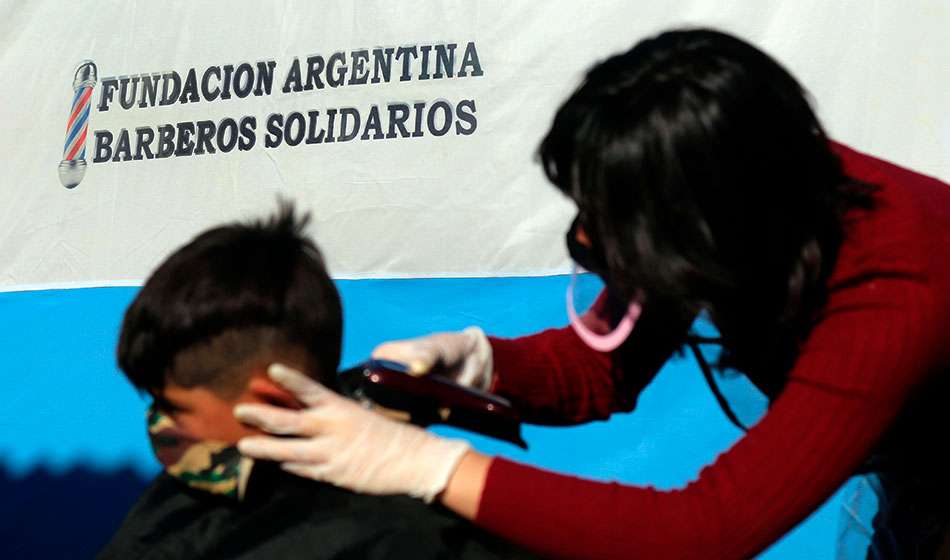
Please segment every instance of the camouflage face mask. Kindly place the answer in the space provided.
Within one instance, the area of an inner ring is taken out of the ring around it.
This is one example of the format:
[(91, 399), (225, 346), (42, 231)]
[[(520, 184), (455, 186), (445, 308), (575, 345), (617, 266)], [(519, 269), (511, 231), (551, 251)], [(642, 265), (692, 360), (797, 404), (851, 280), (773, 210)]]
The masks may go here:
[(166, 472), (192, 488), (234, 499), (239, 501), (243, 499), (249, 475), (253, 465), (253, 460), (240, 454), (235, 445), (218, 441), (196, 439), (175, 423), (173, 419), (157, 410), (154, 406), (150, 406), (147, 413), (148, 432), (154, 453)]

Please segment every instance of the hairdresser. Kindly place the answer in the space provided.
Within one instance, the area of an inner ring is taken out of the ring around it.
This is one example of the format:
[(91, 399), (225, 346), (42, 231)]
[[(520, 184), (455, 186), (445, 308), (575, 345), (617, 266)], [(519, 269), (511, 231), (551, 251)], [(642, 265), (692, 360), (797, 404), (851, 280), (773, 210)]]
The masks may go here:
[(436, 368), (457, 369), (460, 382), (491, 391), (512, 401), (527, 421), (543, 424), (579, 424), (633, 409), (639, 393), (673, 352), (693, 340), (688, 328), (704, 312), (721, 333), (722, 356), (708, 367), (717, 376), (727, 367), (741, 371), (771, 399), (767, 414), (684, 488), (669, 491), (575, 478), (480, 454), (463, 443), (381, 417), (299, 376), (280, 377), (308, 408), (293, 412), (256, 405), (236, 411), (240, 419), (289, 438), (258, 437), (240, 442), (243, 453), (284, 462), (286, 470), (366, 493), (404, 493), (440, 503), (483, 527), (546, 556), (572, 558), (707, 559), (748, 558), (763, 550), (811, 513), (855, 473), (874, 473), (882, 504), (868, 558), (940, 558), (949, 553), (947, 466), (944, 456), (950, 352), (950, 186), (828, 140), (798, 82), (770, 56), (734, 37), (707, 29), (665, 32), (595, 66), (557, 113), (539, 152), (546, 176), (579, 208), (566, 242), (575, 261), (604, 278), (606, 288), (593, 307), (566, 327), (515, 339), (490, 338), (475, 329), (382, 344), (373, 356), (405, 362), (419, 375)]

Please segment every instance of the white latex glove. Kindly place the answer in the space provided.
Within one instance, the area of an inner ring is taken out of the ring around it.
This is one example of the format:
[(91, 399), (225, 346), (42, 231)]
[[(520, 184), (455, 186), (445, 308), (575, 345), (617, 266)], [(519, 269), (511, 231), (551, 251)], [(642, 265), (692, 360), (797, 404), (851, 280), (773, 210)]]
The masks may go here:
[(386, 342), (376, 347), (371, 354), (372, 359), (393, 361), (407, 365), (410, 375), (425, 375), (436, 370), (439, 374), (451, 378), (462, 385), (486, 391), (490, 389), (493, 379), (493, 368), (492, 349), (484, 332), (480, 328), (472, 326), (458, 332), (439, 333), (412, 339)]
[(281, 462), (284, 470), (300, 476), (326, 482), (361, 493), (380, 494), (407, 494), (429, 503), (444, 490), (458, 463), (470, 447), (464, 440), (452, 440), (440, 437), (416, 426), (392, 420), (339, 395), (301, 373), (280, 364), (273, 364), (268, 371), (271, 379), (293, 393), (307, 408), (294, 410), (261, 404), (242, 404), (235, 407), (234, 414), (239, 420), (274, 434), (301, 437), (294, 438), (262, 436), (247, 437), (239, 441), (238, 448), (242, 455)]

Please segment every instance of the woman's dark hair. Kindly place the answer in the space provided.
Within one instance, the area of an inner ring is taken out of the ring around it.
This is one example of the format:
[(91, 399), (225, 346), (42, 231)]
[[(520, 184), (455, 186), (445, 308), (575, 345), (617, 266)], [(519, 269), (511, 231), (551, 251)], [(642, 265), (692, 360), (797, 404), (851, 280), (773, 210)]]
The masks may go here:
[(669, 31), (636, 44), (630, 51), (612, 57), (590, 69), (583, 83), (560, 108), (539, 152), (548, 179), (578, 204), (580, 222), (602, 260), (611, 286), (630, 300), (640, 289), (648, 300), (693, 315), (705, 308), (722, 334), (726, 350), (723, 363), (753, 375), (765, 372), (786, 372), (795, 358), (795, 340), (805, 334), (807, 313), (822, 302), (823, 282), (833, 263), (842, 235), (842, 216), (850, 207), (870, 205), (870, 189), (848, 180), (799, 83), (771, 57), (738, 38), (711, 29)]
[(228, 393), (245, 385), (249, 363), (265, 367), (276, 358), (295, 355), (296, 366), (332, 387), (340, 358), (342, 331), (342, 308), (336, 288), (327, 273), (317, 247), (301, 233), (309, 218), (296, 219), (292, 205), (284, 202), (276, 216), (266, 221), (230, 224), (208, 230), (177, 250), (154, 271), (125, 313), (117, 350), (119, 365), (136, 387), (158, 394), (169, 380), (183, 387), (204, 386)]

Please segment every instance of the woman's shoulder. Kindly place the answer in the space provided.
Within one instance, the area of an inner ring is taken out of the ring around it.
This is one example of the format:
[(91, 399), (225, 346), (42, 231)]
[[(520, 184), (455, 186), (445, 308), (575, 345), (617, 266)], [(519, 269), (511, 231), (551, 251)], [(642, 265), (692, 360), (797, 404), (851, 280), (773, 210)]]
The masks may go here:
[(950, 185), (928, 176), (876, 157), (862, 153), (841, 144), (833, 144), (833, 149), (841, 158), (846, 176), (872, 186), (873, 203), (869, 209), (854, 209), (844, 218), (844, 238), (831, 280), (832, 287), (837, 282), (852, 283), (856, 278), (879, 275), (915, 277), (942, 291), (949, 291), (950, 285)]
[[(950, 368), (950, 355), (943, 341), (944, 333), (950, 332), (950, 186), (935, 179), (841, 145), (836, 145), (835, 150), (840, 156), (848, 177), (874, 186), (872, 206), (854, 209), (845, 216), (843, 240), (827, 284), (828, 300), (815, 316), (816, 329), (823, 333), (822, 341), (810, 335), (807, 347), (849, 348), (853, 351), (884, 353), (890, 351), (902, 353), (902, 364), (913, 358), (925, 371)], [(860, 349), (853, 347), (861, 339)], [(871, 339), (885, 342), (868, 343)]]

